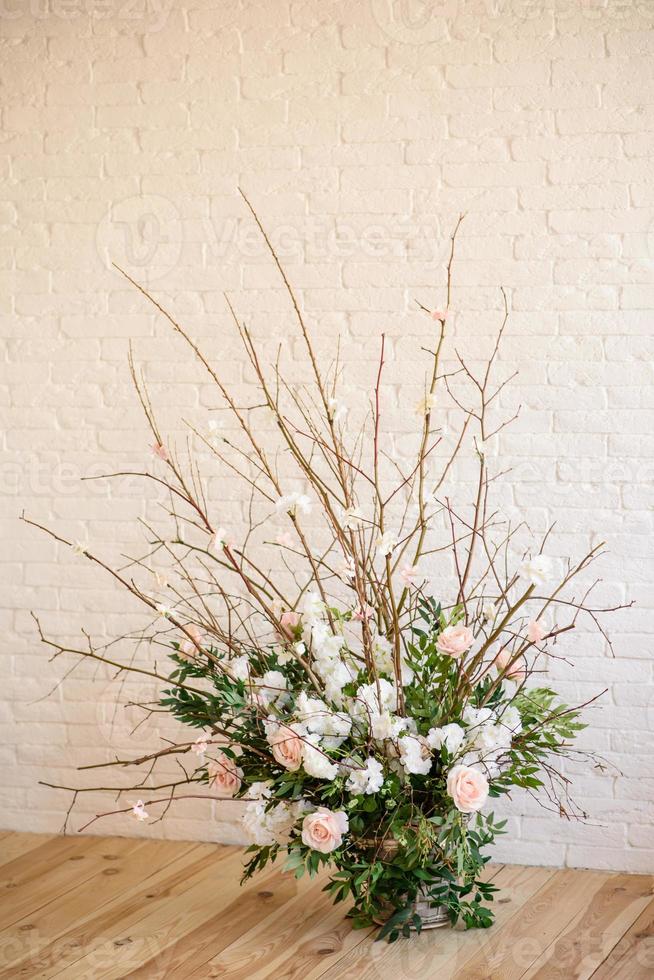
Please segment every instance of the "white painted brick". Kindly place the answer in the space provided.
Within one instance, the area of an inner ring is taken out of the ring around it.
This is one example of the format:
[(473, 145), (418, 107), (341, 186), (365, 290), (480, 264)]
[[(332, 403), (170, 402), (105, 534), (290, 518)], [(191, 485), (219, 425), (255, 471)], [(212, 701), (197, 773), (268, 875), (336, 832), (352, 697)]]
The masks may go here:
[[(442, 261), (455, 219), (466, 211), (453, 282), (451, 341), (477, 365), (501, 319), (500, 284), (507, 287), (512, 313), (498, 367), (521, 372), (497, 407), (523, 415), (497, 442), (504, 462), (514, 467), (503, 497), (511, 516), (543, 531), (557, 519), (549, 547), (560, 556), (605, 537), (610, 551), (599, 570), (598, 602), (637, 601), (609, 623), (616, 656), (580, 622), (570, 653), (576, 668), (552, 659), (549, 673), (569, 697), (586, 697), (608, 688), (579, 744), (607, 755), (621, 776), (575, 767), (575, 796), (590, 815), (589, 827), (558, 821), (521, 792), (495, 808), (510, 815), (510, 835), (497, 843), (496, 859), (653, 872), (652, 589), (654, 378), (652, 336), (654, 237), (654, 29), (646, 4), (479, 3), (406, 24), (395, 5), (305, 2), (207, 5), (196, 0), (132, 21), (30, 16), (2, 19), (0, 150), (0, 315), (5, 506), (0, 523), (4, 562), (0, 567), (0, 660), (9, 684), (0, 709), (1, 826), (47, 831), (59, 830), (66, 804), (62, 794), (37, 786), (38, 778), (75, 779), (74, 767), (128, 745), (129, 720), (121, 717), (110, 729), (111, 689), (85, 668), (43, 700), (65, 669), (38, 649), (28, 609), (38, 609), (58, 635), (78, 638), (81, 623), (102, 636), (142, 622), (108, 582), (18, 522), (20, 511), (53, 522), (71, 537), (90, 537), (104, 554), (132, 553), (139, 547), (133, 522), (160, 498), (129, 483), (108, 487), (78, 479), (109, 466), (142, 466), (149, 442), (130, 387), (125, 355), (131, 339), (170, 439), (184, 439), (180, 416), (203, 426), (220, 403), (201, 369), (141, 296), (106, 267), (106, 252), (122, 262), (130, 254), (141, 277), (202, 343), (244, 397), (248, 375), (226, 311), (223, 290), (228, 289), (272, 361), (281, 335), (293, 380), (307, 380), (288, 299), (235, 190), (239, 183), (249, 193), (281, 250), (321, 351), (328, 357), (340, 332), (347, 352), (352, 399), (370, 397), (381, 331), (386, 330), (389, 445), (398, 460), (407, 460), (423, 366), (414, 353), (425, 338), (413, 301), (437, 305), (445, 299)], [(153, 830), (129, 825), (128, 833), (241, 841), (233, 810), (185, 806)], [(207, 462), (207, 492), (236, 525), (245, 514), (238, 483)], [(462, 495), (473, 479), (468, 459), (455, 472)], [(112, 228), (109, 213), (124, 203), (129, 220)], [(154, 686), (129, 683), (126, 692), (154, 694)], [(124, 834), (125, 823), (117, 819), (103, 828)], [(97, 812), (89, 798), (80, 813)]]

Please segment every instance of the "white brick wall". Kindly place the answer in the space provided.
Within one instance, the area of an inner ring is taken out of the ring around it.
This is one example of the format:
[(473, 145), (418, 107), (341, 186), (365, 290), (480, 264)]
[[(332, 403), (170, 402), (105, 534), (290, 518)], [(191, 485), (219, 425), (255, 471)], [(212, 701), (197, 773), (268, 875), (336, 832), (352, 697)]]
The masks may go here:
[[(221, 295), (227, 288), (270, 352), (276, 335), (290, 336), (288, 304), (235, 190), (239, 183), (250, 194), (284, 257), (324, 351), (340, 331), (363, 397), (383, 328), (390, 339), (389, 404), (399, 439), (407, 426), (403, 383), (419, 384), (420, 373), (408, 353), (422, 324), (411, 311), (414, 298), (437, 305), (443, 300), (440, 260), (457, 213), (467, 211), (456, 272), (454, 332), (457, 345), (474, 354), (498, 322), (499, 284), (505, 285), (514, 311), (502, 361), (522, 373), (503, 401), (525, 406), (515, 430), (502, 435), (499, 447), (516, 469), (504, 486), (505, 505), (540, 528), (557, 518), (553, 547), (561, 556), (605, 537), (612, 552), (601, 567), (603, 597), (637, 600), (637, 609), (614, 617), (615, 660), (597, 636), (581, 631), (568, 645), (577, 667), (551, 666), (566, 695), (582, 698), (609, 687), (582, 742), (606, 755), (618, 769), (605, 776), (580, 766), (577, 797), (591, 815), (591, 828), (565, 824), (517, 796), (500, 859), (654, 871), (653, 797), (652, 564), (654, 217), (654, 6), (651, 0), (494, 0), (328, 2), (324, 0), (195, 3), (8, 0), (1, 5), (0, 272), (3, 446), (0, 756), (0, 826), (45, 831), (60, 827), (67, 800), (36, 782), (80, 779), (72, 767), (156, 742), (157, 724), (127, 736), (138, 716), (132, 708), (114, 713), (106, 675), (81, 666), (46, 699), (70, 665), (47, 662), (27, 611), (33, 607), (57, 635), (73, 635), (83, 622), (98, 637), (127, 629), (135, 609), (98, 574), (18, 522), (21, 509), (112, 555), (137, 548), (134, 518), (152, 513), (153, 504), (135, 484), (79, 483), (79, 476), (142, 464), (148, 444), (128, 381), (126, 346), (132, 337), (166, 430), (181, 435), (181, 416), (205, 426), (216, 395), (180, 345), (106, 263), (110, 256), (152, 286), (238, 384), (244, 372)], [(234, 840), (229, 812), (184, 804), (152, 828), (111, 820), (105, 831)], [(237, 520), (242, 505), (233, 481), (213, 479), (209, 490), (222, 519)], [(128, 682), (122, 700), (146, 699), (153, 689)], [(106, 797), (81, 800), (78, 820), (110, 802)]]

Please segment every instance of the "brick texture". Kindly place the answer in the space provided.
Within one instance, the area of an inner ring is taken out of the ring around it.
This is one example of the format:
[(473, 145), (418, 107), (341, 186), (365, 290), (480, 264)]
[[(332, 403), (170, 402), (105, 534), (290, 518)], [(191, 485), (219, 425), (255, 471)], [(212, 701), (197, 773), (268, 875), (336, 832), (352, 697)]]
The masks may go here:
[[(565, 648), (577, 666), (552, 658), (549, 672), (568, 697), (586, 699), (606, 688), (581, 742), (610, 760), (606, 773), (585, 762), (575, 767), (578, 800), (589, 814), (589, 829), (565, 822), (518, 793), (497, 856), (503, 860), (654, 871), (654, 698), (652, 682), (654, 410), (652, 320), (654, 294), (654, 6), (650, 1), (471, 0), (415, 5), (381, 0), (283, 0), (36, 3), (14, 0), (0, 9), (0, 285), (2, 464), (0, 827), (57, 831), (68, 804), (64, 794), (38, 784), (92, 780), (75, 766), (155, 746), (173, 728), (157, 714), (130, 736), (141, 715), (128, 703), (153, 697), (153, 687), (128, 680), (111, 686), (106, 672), (46, 657), (28, 610), (37, 610), (51, 634), (80, 640), (79, 626), (107, 639), (141, 622), (133, 605), (80, 559), (18, 522), (22, 510), (111, 557), (138, 552), (137, 518), (151, 517), (161, 499), (127, 478), (109, 487), (79, 477), (149, 465), (147, 435), (130, 385), (126, 357), (130, 339), (170, 440), (184, 439), (183, 418), (206, 430), (210, 419), (223, 423), (214, 390), (180, 343), (109, 264), (124, 266), (174, 311), (247, 399), (247, 373), (225, 309), (223, 290), (228, 292), (272, 358), (280, 337), (291, 376), (301, 381), (304, 371), (286, 297), (236, 190), (240, 184), (254, 201), (295, 283), (321, 351), (328, 355), (339, 333), (352, 371), (346, 397), (368, 397), (382, 329), (389, 336), (388, 400), (396, 447), (408, 436), (422, 376), (414, 351), (424, 339), (414, 300), (436, 307), (444, 301), (442, 262), (456, 215), (466, 211), (455, 278), (452, 343), (474, 358), (485, 349), (501, 315), (499, 285), (505, 286), (513, 310), (501, 364), (521, 374), (502, 395), (504, 407), (524, 406), (516, 427), (500, 434), (496, 451), (514, 471), (501, 485), (504, 509), (541, 530), (556, 518), (550, 549), (561, 558), (604, 539), (610, 551), (599, 569), (602, 600), (638, 603), (612, 620), (615, 658), (601, 637), (582, 626)], [(239, 840), (234, 808), (186, 803), (151, 827), (114, 817), (90, 830), (216, 840)], [(242, 520), (246, 503), (233, 480), (210, 472), (207, 492), (222, 524)], [(80, 798), (76, 825), (111, 801)], [(116, 768), (102, 771), (106, 785), (121, 785), (126, 775)]]

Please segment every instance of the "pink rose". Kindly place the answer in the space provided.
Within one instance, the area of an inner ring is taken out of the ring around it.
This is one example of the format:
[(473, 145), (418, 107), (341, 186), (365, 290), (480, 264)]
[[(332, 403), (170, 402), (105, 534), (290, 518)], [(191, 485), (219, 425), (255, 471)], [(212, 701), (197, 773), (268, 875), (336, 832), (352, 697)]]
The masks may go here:
[(302, 764), (303, 744), (301, 737), (293, 727), (281, 724), (276, 726), (274, 731), (267, 737), (271, 746), (273, 756), (276, 762), (290, 771), (297, 771)]
[(279, 621), (282, 633), (290, 639), (294, 638), (301, 621), (301, 616), (299, 613), (292, 611), (286, 611), (281, 614)]
[(302, 827), (302, 839), (304, 844), (314, 850), (324, 853), (329, 853), (341, 845), (343, 836), (348, 830), (348, 816), (342, 811), (334, 812), (322, 807), (316, 811), (305, 816)]
[(521, 683), (525, 681), (527, 676), (526, 663), (522, 657), (510, 666), (513, 656), (509, 651), (503, 650), (496, 657), (494, 662), (500, 672), (504, 672), (505, 677), (517, 683)]
[(458, 658), (470, 648), (474, 640), (472, 631), (469, 627), (462, 625), (446, 627), (439, 635), (437, 639), (437, 650), (441, 653), (445, 654), (454, 658)]
[(542, 641), (549, 631), (541, 619), (536, 620), (532, 620), (528, 625), (527, 637), (530, 643), (536, 644)]
[(216, 760), (212, 760), (206, 765), (209, 778), (209, 785), (220, 798), (232, 798), (240, 790), (241, 786), (243, 773), (234, 760), (219, 750)]
[(452, 798), (457, 809), (464, 813), (472, 813), (481, 809), (486, 801), (489, 787), (487, 777), (477, 769), (463, 765), (456, 765), (449, 771), (447, 779), (447, 792)]

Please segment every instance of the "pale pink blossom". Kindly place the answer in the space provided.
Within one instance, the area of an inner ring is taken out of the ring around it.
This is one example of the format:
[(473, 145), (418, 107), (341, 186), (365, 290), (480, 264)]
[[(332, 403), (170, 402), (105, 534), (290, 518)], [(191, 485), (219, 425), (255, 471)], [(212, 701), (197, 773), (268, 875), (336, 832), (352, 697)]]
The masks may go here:
[(410, 585), (415, 585), (416, 581), (423, 577), (418, 565), (404, 564), (400, 570), (400, 577), (408, 587)]
[(211, 760), (207, 765), (207, 770), (209, 778), (209, 785), (217, 796), (224, 798), (233, 798), (241, 788), (243, 773), (234, 760), (219, 750), (215, 760)]
[(452, 798), (457, 809), (464, 813), (472, 813), (481, 809), (485, 803), (488, 796), (489, 786), (486, 776), (479, 770), (463, 765), (456, 765), (449, 771), (447, 779), (447, 793)]
[(271, 746), (273, 756), (276, 762), (290, 771), (297, 771), (302, 764), (303, 746), (302, 738), (292, 726), (280, 724), (276, 726), (272, 733), (268, 735), (268, 740)]
[(437, 639), (437, 648), (439, 652), (455, 658), (461, 657), (472, 645), (474, 639), (472, 630), (467, 626), (460, 624), (459, 625), (446, 627), (439, 635)]
[(321, 806), (318, 810), (305, 816), (302, 827), (302, 841), (308, 847), (321, 853), (330, 853), (341, 845), (343, 836), (348, 830), (349, 822), (346, 813), (342, 811), (331, 811)]
[(528, 624), (527, 637), (530, 643), (536, 644), (541, 642), (547, 634), (548, 630), (543, 621), (539, 619), (533, 620)]
[(168, 450), (164, 444), (160, 443), (155, 443), (151, 446), (151, 450), (154, 456), (160, 459), (165, 462), (170, 462), (170, 456)]
[(505, 677), (519, 684), (525, 681), (527, 676), (526, 665), (524, 658), (520, 658), (509, 667), (513, 656), (509, 651), (503, 650), (496, 657), (494, 662), (499, 671), (504, 673)]
[(449, 314), (449, 310), (435, 310), (430, 313), (432, 320), (444, 322), (448, 318)]
[(374, 614), (374, 610), (368, 603), (362, 607), (360, 606), (353, 614), (353, 619), (360, 622), (368, 621)]
[(192, 623), (185, 628), (188, 635), (180, 644), (179, 655), (182, 659), (189, 661), (194, 659), (198, 653), (198, 647), (201, 643), (203, 634), (199, 628)]
[(207, 750), (209, 745), (210, 737), (203, 733), (199, 736), (198, 736), (191, 747), (191, 751), (198, 756), (203, 755)]
[(149, 815), (145, 809), (145, 805), (142, 800), (138, 800), (132, 807), (132, 814), (140, 823), (148, 819)]

